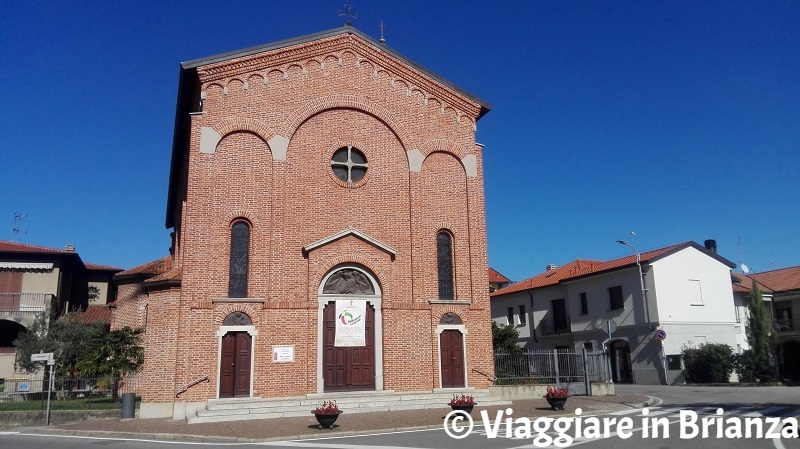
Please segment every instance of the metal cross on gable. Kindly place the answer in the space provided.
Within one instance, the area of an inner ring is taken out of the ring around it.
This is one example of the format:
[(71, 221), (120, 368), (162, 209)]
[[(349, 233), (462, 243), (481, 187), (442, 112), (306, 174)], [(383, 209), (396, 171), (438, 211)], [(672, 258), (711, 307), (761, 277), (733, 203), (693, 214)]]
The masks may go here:
[(347, 26), (351, 25), (350, 20), (353, 19), (357, 19), (358, 17), (357, 13), (353, 11), (351, 5), (347, 4), (344, 4), (342, 9), (337, 10), (340, 17), (346, 17), (344, 20), (344, 25)]

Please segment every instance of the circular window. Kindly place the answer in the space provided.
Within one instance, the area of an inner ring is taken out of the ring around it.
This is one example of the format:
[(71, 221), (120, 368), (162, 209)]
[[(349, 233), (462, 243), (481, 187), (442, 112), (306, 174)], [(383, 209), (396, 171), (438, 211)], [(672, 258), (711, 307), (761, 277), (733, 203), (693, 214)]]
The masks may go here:
[(347, 146), (338, 149), (333, 155), (330, 162), (334, 175), (339, 179), (344, 182), (352, 183), (360, 181), (366, 174), (368, 166), (366, 158), (362, 152), (356, 148), (351, 146)]

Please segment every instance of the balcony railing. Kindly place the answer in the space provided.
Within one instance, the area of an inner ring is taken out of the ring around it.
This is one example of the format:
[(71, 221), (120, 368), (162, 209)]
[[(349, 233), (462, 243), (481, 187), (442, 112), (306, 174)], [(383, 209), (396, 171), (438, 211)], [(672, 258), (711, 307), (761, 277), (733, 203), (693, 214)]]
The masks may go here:
[(0, 292), (0, 316), (23, 315), (32, 315), (43, 312), (51, 305), (53, 295), (45, 293), (14, 293)]
[(569, 317), (564, 318), (566, 319), (560, 320), (555, 320), (551, 318), (545, 318), (540, 321), (539, 326), (539, 330), (541, 335), (548, 335), (565, 334), (571, 332)]
[(796, 332), (800, 329), (800, 320), (774, 320), (774, 328), (777, 333)]

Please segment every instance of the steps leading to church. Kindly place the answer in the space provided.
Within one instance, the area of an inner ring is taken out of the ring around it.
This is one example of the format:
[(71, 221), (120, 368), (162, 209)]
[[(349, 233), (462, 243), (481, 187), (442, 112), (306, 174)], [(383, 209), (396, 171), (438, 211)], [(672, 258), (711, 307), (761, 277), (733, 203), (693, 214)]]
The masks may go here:
[(437, 390), (431, 393), (410, 392), (406, 393), (398, 393), (391, 391), (353, 392), (317, 394), (295, 397), (273, 398), (249, 398), (215, 399), (209, 400), (205, 410), (198, 410), (196, 415), (187, 417), (188, 423), (218, 422), (275, 418), (299, 416), (308, 416), (317, 404), (327, 400), (335, 400), (340, 409), (348, 414), (367, 413), (382, 411), (413, 410), (440, 408), (448, 408), (447, 404), (454, 394), (472, 394), (479, 407), (511, 405), (511, 401), (507, 401), (491, 397), (487, 390), (465, 390)]

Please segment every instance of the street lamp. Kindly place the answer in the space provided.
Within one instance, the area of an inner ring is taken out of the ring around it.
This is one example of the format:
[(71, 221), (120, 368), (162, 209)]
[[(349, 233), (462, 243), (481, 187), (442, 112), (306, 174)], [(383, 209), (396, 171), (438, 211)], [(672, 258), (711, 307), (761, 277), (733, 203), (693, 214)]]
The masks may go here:
[(649, 327), (650, 322), (649, 305), (647, 299), (646, 291), (644, 286), (643, 275), (641, 264), (640, 255), (637, 249), (633, 246), (625, 241), (621, 240), (617, 240), (617, 243), (624, 245), (632, 249), (636, 256), (636, 261), (639, 273), (640, 288), (642, 293), (642, 297), (645, 305), (647, 318), (647, 323)]
[[(638, 267), (640, 284), (643, 299), (646, 311), (647, 324), (652, 330), (651, 324), (647, 294), (647, 290), (645, 288), (640, 256), (639, 252), (635, 247), (623, 240), (617, 240), (617, 243), (624, 245), (632, 249), (636, 256), (636, 262)], [(662, 351), (662, 355), (664, 368), (665, 384), (669, 386), (669, 380), (666, 359), (666, 354), (663, 340), (661, 341)]]

